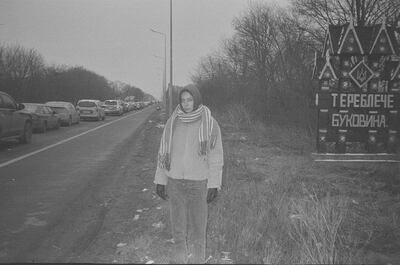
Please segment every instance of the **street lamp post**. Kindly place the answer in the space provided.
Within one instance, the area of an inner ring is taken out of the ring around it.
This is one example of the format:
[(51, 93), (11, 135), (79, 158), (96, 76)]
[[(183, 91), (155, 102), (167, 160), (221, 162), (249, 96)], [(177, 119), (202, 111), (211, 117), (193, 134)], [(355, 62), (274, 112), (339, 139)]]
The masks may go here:
[(155, 30), (154, 29), (150, 29), (150, 31), (151, 31), (158, 34), (162, 35), (164, 38), (164, 63), (163, 80), (163, 85), (162, 98), (164, 106), (166, 106), (166, 48), (166, 34)]
[(172, 113), (172, 109), (173, 93), (173, 64), (172, 57), (173, 59), (172, 52), (172, 0), (170, 0), (170, 80), (169, 99), (169, 115), (173, 114)]
[(165, 99), (165, 87), (166, 79), (165, 74), (166, 76), (165, 71), (166, 73), (165, 68), (165, 62), (164, 57), (159, 56), (155, 55), (152, 55), (156, 58), (163, 60), (164, 66), (162, 71), (163, 71), (162, 88), (161, 102), (165, 105), (166, 104)]
[[(169, 102), (168, 111), (169, 115), (173, 114), (172, 113), (173, 95), (173, 73), (172, 52), (172, 0), (170, 0), (170, 79), (169, 88), (168, 90), (169, 94), (168, 99), (169, 97), (168, 104)], [(164, 77), (165, 75), (164, 89), (163, 94), (165, 95), (164, 98), (166, 98), (166, 92), (165, 94), (166, 84), (166, 34), (152, 29), (149, 29), (153, 32), (164, 36)]]

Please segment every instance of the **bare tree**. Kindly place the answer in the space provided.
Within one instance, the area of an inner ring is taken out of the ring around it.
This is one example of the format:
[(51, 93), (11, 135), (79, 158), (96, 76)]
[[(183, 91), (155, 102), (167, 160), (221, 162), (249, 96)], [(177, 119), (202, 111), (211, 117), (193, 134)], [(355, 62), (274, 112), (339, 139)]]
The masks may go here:
[(231, 101), (234, 96), (235, 92), (234, 88), (231, 85), (231, 77), (229, 74), (229, 66), (223, 57), (221, 52), (215, 52), (211, 55), (209, 55), (201, 59), (196, 72), (192, 77), (192, 81), (197, 84), (202, 92), (203, 99), (207, 104), (212, 106), (216, 106), (222, 102), (226, 103), (227, 102)]
[(321, 28), (325, 29), (329, 25), (343, 24), (347, 22), (352, 18), (357, 25), (362, 26), (369, 24), (373, 24), (380, 23), (383, 17), (396, 26), (400, 19), (400, 1), (396, 0), (291, 0), (295, 11), (299, 14), (309, 18), (317, 25)]
[(26, 49), (19, 45), (13, 46), (3, 47), (1, 55), (1, 69), (4, 75), (5, 76), (15, 80), (16, 79), (30, 79), (37, 76), (44, 74), (45, 65), (43, 57), (34, 49)]
[(8, 92), (13, 92), (14, 96), (19, 100), (37, 94), (35, 89), (36, 85), (45, 74), (45, 65), (43, 57), (34, 49), (27, 49), (19, 45), (15, 45), (13, 46), (8, 46), (2, 47), (1, 51), (0, 64), (1, 90)]
[(237, 43), (241, 46), (243, 53), (243, 59), (247, 61), (248, 69), (254, 73), (254, 77), (259, 81), (259, 88), (268, 89), (268, 81), (271, 81), (274, 72), (273, 63), (274, 57), (276, 53), (276, 45), (270, 40), (276, 33), (274, 13), (273, 9), (266, 5), (262, 5), (259, 1), (251, 4), (242, 17), (234, 19), (233, 23), (238, 39)]
[(208, 101), (221, 103), (241, 102), (246, 104), (252, 115), (266, 121), (271, 121), (272, 115), (276, 121), (290, 120), (305, 124), (307, 119), (311, 120), (308, 103), (312, 95), (310, 78), (312, 66), (313, 51), (316, 45), (315, 38), (300, 26), (302, 22), (286, 10), (271, 7), (262, 2), (252, 2), (240, 17), (235, 18), (232, 23), (236, 33), (231, 38), (224, 41), (220, 51), (205, 57), (200, 61), (197, 74), (192, 80), (201, 87), (203, 94)]
[(74, 102), (82, 98), (90, 98), (101, 99), (114, 98), (123, 93), (122, 88), (127, 85), (134, 90), (135, 95), (139, 98), (143, 98), (143, 92), (138, 88), (130, 86), (121, 82), (110, 82), (104, 77), (82, 67), (54, 66), (46, 66), (43, 58), (35, 49), (27, 49), (19, 45), (0, 47), (0, 90), (10, 93), (18, 100), (28, 102), (43, 102), (51, 100), (58, 100)]

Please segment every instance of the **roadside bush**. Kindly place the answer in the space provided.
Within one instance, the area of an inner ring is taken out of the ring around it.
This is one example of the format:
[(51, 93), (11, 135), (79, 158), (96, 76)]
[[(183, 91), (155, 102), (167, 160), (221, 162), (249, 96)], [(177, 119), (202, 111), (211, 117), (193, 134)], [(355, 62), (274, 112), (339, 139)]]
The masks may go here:
[(251, 116), (246, 106), (242, 103), (230, 103), (229, 105), (225, 106), (223, 110), (217, 111), (218, 121), (221, 121), (225, 126), (229, 126), (238, 131), (242, 130), (247, 131), (254, 129), (255, 124), (251, 117)]

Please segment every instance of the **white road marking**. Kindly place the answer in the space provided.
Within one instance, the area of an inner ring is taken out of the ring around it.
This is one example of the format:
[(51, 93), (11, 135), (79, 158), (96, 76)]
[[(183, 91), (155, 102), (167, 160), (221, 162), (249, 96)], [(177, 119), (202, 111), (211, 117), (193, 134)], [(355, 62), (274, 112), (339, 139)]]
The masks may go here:
[(394, 163), (400, 163), (400, 161), (398, 160), (371, 160), (355, 159), (351, 160), (329, 159), (318, 159), (314, 161), (317, 162), (377, 162)]
[(312, 155), (332, 156), (396, 156), (396, 154), (384, 153), (375, 153), (371, 154), (361, 153), (320, 153), (312, 153)]
[(0, 168), (4, 167), (11, 164), (15, 163), (21, 160), (47, 150), (54, 147), (70, 141), (74, 139), (92, 132), (119, 121), (132, 116), (136, 114), (144, 111), (145, 109), (139, 111), (129, 115), (120, 118), (116, 120), (110, 122), (91, 129), (89, 130), (74, 136), (68, 138), (40, 149), (21, 156), (10, 160), (0, 164)]

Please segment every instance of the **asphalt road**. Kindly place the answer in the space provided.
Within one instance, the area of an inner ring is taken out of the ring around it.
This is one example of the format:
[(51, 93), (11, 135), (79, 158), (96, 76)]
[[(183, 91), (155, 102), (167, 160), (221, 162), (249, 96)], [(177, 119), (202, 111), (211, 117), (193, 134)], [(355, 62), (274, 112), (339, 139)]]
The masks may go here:
[[(107, 116), (106, 120), (99, 122), (83, 121), (78, 125), (63, 127), (59, 130), (49, 131), (45, 134), (34, 134), (32, 143), (25, 145), (10, 143), (1, 143), (0, 151), (0, 262), (39, 262), (44, 261), (69, 262), (83, 251), (91, 236), (96, 235), (96, 229), (101, 226), (101, 218), (107, 211), (107, 197), (103, 194), (101, 198), (98, 197), (99, 190), (114, 183), (113, 174), (114, 167), (128, 155), (131, 147), (135, 141), (135, 134), (141, 126), (155, 110), (154, 105), (140, 111), (130, 112), (120, 117), (113, 117)], [(77, 227), (72, 225), (79, 216), (81, 225)], [(102, 201), (101, 205), (91, 205), (98, 202)], [(82, 217), (82, 212), (87, 212), (86, 216)]]

